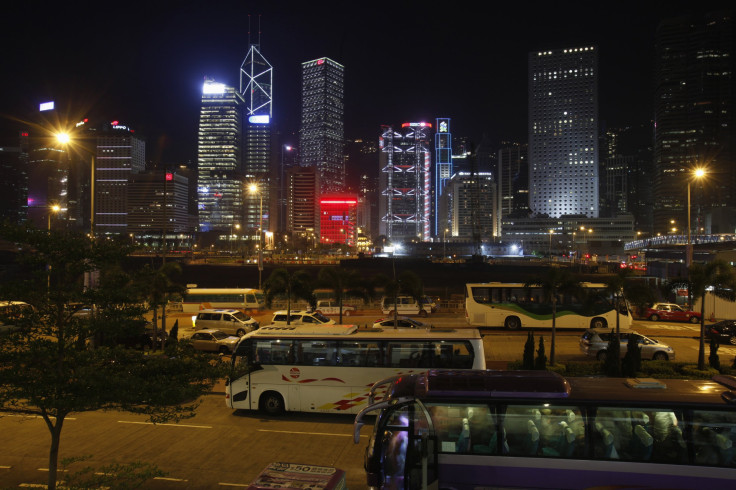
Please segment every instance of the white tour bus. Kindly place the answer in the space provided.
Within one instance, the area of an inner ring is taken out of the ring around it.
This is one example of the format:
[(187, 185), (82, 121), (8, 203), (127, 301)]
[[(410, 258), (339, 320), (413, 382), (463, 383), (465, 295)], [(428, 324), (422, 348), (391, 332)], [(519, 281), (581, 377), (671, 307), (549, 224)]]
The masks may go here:
[(188, 288), (183, 298), (182, 305), (182, 309), (184, 313), (196, 313), (202, 309), (263, 309), (265, 306), (265, 297), (262, 291), (257, 289), (241, 288)]
[[(552, 303), (544, 301), (542, 288), (537, 286), (526, 287), (524, 283), (508, 283), (492, 282), (489, 283), (466, 284), (466, 319), (469, 324), (476, 327), (492, 327), (503, 326), (511, 330), (526, 328), (552, 328)], [(559, 294), (556, 309), (556, 328), (615, 328), (616, 322), (617, 310), (605, 290), (606, 284), (590, 283), (580, 283), (585, 294), (580, 298), (570, 294)], [(629, 328), (632, 320), (625, 302), (621, 302), (618, 311), (620, 329)]]
[(239, 343), (232, 357), (232, 370), (226, 386), (226, 404), (233, 409), (260, 409), (273, 414), (288, 411), (356, 413), (367, 405), (369, 392), (374, 382), (393, 376), (420, 372), (430, 368), (485, 369), (485, 358), (481, 336), (476, 329), (360, 329), (354, 325), (265, 326), (244, 336)]

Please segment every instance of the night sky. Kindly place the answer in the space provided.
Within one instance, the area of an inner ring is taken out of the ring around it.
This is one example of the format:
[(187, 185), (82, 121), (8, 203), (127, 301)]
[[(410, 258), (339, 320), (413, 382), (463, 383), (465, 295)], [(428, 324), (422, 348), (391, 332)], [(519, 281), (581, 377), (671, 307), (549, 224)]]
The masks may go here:
[(248, 17), (251, 13), (251, 41), (257, 41), (260, 13), (261, 51), (274, 67), (274, 121), (285, 134), (284, 143), (298, 143), (301, 62), (327, 56), (345, 65), (345, 106), (346, 138), (377, 138), (380, 125), (447, 117), (453, 118), (453, 133), (478, 142), (485, 133), (493, 140), (527, 141), (527, 56), (529, 51), (594, 44), (599, 47), (599, 95), (601, 124), (611, 127), (642, 123), (652, 118), (652, 71), (656, 25), (662, 18), (723, 8), (728, 2), (623, 1), (619, 2), (513, 2), (509, 6), (488, 2), (366, 2), (159, 2), (154, 0), (147, 2), (61, 3), (42, 6), (34, 2), (4, 7), (2, 38), (3, 88), (0, 103), (0, 144), (12, 144), (15, 133), (10, 118), (38, 117), (34, 112), (42, 100), (57, 100), (57, 112), (73, 120), (83, 116), (121, 121), (147, 137), (147, 160), (175, 164), (196, 161), (196, 136), (202, 82), (205, 76), (238, 87), (240, 66), (249, 46)]

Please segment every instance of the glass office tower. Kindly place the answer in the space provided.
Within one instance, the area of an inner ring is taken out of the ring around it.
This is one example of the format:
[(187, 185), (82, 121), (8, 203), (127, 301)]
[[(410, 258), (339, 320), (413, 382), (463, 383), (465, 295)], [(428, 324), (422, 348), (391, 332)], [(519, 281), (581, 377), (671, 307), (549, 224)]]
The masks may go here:
[(532, 213), (554, 217), (569, 215), (584, 215), (588, 217), (599, 217), (598, 134), (597, 49), (592, 46), (581, 47), (534, 52), (529, 54), (529, 101), (528, 105), (529, 141), (529, 202)]
[(343, 102), (344, 66), (328, 58), (322, 58), (302, 63), (302, 114), (300, 136), (301, 165), (316, 167), (320, 177), (320, 193), (343, 192), (346, 176), (343, 153), (344, 137), (344, 109)]
[(197, 188), (199, 223), (199, 231), (231, 231), (234, 226), (242, 223), (243, 207), (243, 178), (241, 172), (241, 146), (243, 98), (235, 89), (206, 78), (203, 88), (198, 137), (198, 179)]

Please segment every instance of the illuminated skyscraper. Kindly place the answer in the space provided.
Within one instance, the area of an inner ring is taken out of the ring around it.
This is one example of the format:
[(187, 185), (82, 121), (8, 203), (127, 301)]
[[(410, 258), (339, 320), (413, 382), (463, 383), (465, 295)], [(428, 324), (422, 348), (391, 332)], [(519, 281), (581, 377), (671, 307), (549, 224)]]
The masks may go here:
[(343, 102), (344, 66), (328, 58), (321, 58), (302, 63), (302, 112), (300, 136), (300, 152), (302, 165), (315, 167), (320, 175), (320, 193), (343, 192), (346, 176), (343, 156), (344, 134), (344, 111)]
[[(273, 68), (260, 52), (260, 44), (252, 44), (240, 68), (240, 93), (245, 102), (243, 147), (243, 172), (247, 183), (257, 183), (259, 191), (258, 195), (247, 193), (244, 197), (245, 202), (244, 219), (245, 228), (252, 230), (259, 228), (262, 218), (263, 230), (271, 229), (270, 210), (272, 205), (276, 205), (271, 199), (274, 182), (272, 178), (272, 153), (271, 134)], [(263, 201), (263, 217), (259, 217), (261, 197)]]
[(206, 78), (203, 88), (198, 137), (198, 183), (197, 187), (199, 226), (200, 231), (230, 231), (234, 225), (242, 224), (243, 206), (243, 178), (241, 172), (241, 142), (243, 98), (235, 89)]
[(697, 233), (733, 233), (736, 228), (736, 166), (734, 159), (735, 120), (734, 93), (734, 74), (736, 58), (734, 39), (734, 22), (732, 13), (719, 12), (698, 16), (688, 16), (665, 20), (659, 25), (656, 36), (655, 133), (654, 162), (654, 232), (671, 232), (670, 220), (674, 220), (675, 227), (685, 233), (687, 229), (687, 192), (689, 179), (693, 179), (693, 170), (700, 167), (706, 169), (706, 176), (698, 181), (690, 180), (692, 191), (691, 230)]
[(127, 232), (128, 220), (128, 183), (132, 175), (145, 170), (145, 140), (133, 132), (129, 127), (115, 123), (104, 125), (97, 135), (96, 142), (95, 173), (95, 192), (94, 215), (95, 234), (121, 234)]
[(529, 144), (529, 204), (533, 213), (559, 217), (565, 215), (583, 215), (597, 218), (599, 213), (598, 142), (597, 49), (591, 46), (529, 53), (529, 100), (528, 104)]
[(431, 135), (432, 127), (431, 123), (402, 123), (401, 131), (396, 131), (390, 126), (382, 126), (382, 132), (379, 141), (379, 191), (381, 195), (379, 202), (380, 233), (393, 240), (399, 239), (424, 241), (430, 237), (431, 188)]
[(437, 131), (435, 135), (435, 164), (434, 187), (434, 203), (432, 231), (434, 237), (442, 236), (443, 232), (450, 224), (449, 218), (450, 214), (447, 205), (447, 201), (444, 196), (446, 184), (453, 175), (452, 148), (452, 138), (450, 130), (450, 118), (437, 118)]

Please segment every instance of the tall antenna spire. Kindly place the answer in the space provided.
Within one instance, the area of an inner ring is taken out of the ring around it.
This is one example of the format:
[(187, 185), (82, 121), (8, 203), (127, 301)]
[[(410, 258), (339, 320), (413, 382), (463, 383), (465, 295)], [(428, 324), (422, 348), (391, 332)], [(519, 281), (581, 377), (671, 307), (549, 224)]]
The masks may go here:
[(261, 44), (261, 16), (259, 13), (258, 18), (258, 46), (260, 50)]

